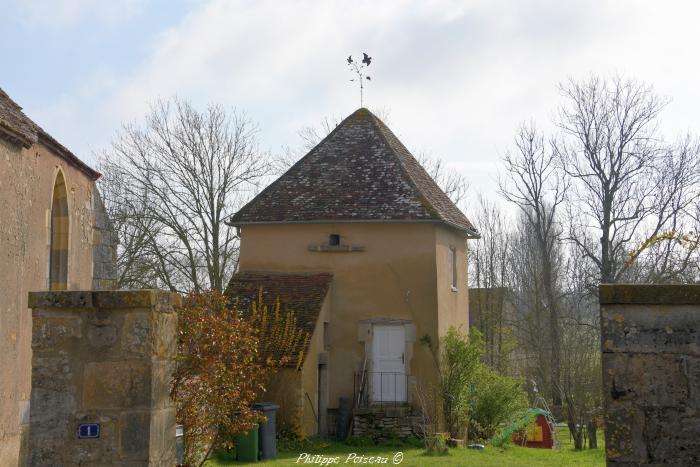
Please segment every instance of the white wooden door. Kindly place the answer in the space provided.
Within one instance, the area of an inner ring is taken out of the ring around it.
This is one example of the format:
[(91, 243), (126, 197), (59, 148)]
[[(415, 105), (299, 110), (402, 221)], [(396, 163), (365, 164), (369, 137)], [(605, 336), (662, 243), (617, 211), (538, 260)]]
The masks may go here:
[(405, 341), (405, 328), (401, 325), (377, 325), (373, 327), (371, 380), (371, 402), (406, 402)]

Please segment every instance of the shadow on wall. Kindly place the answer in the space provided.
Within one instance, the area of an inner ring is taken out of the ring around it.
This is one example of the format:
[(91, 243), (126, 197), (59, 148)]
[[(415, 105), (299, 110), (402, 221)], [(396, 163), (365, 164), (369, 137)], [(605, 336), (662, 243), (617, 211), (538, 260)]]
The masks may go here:
[(292, 368), (284, 368), (274, 375), (264, 396), (264, 402), (273, 402), (280, 406), (277, 415), (277, 428), (279, 436), (284, 437), (303, 437), (302, 425), (303, 421), (304, 396), (302, 386), (302, 372)]

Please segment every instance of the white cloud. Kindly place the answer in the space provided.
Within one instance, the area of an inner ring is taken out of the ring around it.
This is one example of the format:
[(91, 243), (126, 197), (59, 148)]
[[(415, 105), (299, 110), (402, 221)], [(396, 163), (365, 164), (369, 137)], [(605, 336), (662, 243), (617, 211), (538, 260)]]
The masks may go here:
[(98, 21), (102, 23), (113, 24), (126, 20), (138, 14), (142, 11), (144, 4), (147, 0), (17, 0), (17, 7), (24, 20), (33, 25), (54, 29), (70, 26), (82, 21)]
[[(261, 123), (262, 137), (274, 150), (283, 144), (295, 144), (295, 130), (329, 115), (348, 115), (360, 103), (343, 60), (350, 53), (368, 52), (375, 58), (369, 70), (373, 79), (366, 93), (368, 106), (391, 108), (391, 126), (414, 151), (430, 150), (472, 179), (474, 190), (494, 194), (493, 178), (499, 161), (520, 122), (533, 119), (546, 128), (560, 99), (555, 85), (570, 76), (582, 78), (592, 73), (623, 73), (653, 83), (661, 94), (675, 97), (664, 116), (664, 130), (669, 134), (700, 126), (698, 79), (700, 64), (695, 58), (698, 39), (694, 23), (700, 4), (624, 0), (603, 2), (511, 1), (361, 1), (357, 2), (214, 0), (202, 3), (178, 24), (158, 35), (145, 61), (126, 70), (110, 70), (92, 77), (92, 82), (63, 100), (74, 102), (75, 126), (96, 125), (81, 143), (93, 147), (106, 146), (119, 123), (143, 116), (149, 101), (177, 93), (200, 104), (211, 101), (244, 108)], [(71, 12), (82, 0), (63, 0), (64, 10)], [(95, 82), (104, 84), (98, 92), (86, 92)]]

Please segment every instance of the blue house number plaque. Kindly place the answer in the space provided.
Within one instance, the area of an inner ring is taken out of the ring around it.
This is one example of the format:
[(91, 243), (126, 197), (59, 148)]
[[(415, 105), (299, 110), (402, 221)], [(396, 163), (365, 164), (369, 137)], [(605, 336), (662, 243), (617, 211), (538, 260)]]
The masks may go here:
[(87, 424), (80, 424), (78, 428), (78, 438), (82, 439), (87, 438), (99, 438), (100, 430), (100, 425), (97, 423), (91, 423)]

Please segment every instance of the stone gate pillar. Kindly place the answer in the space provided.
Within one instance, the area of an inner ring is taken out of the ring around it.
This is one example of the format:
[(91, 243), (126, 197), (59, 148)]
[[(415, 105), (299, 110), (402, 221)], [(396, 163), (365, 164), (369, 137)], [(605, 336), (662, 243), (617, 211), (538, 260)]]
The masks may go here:
[(677, 465), (681, 466), (700, 465), (700, 285), (649, 285), (603, 284), (600, 289), (603, 385), (607, 466)]
[(80, 465), (121, 466), (173, 466), (175, 462), (175, 408), (169, 396), (170, 380), (175, 361), (177, 316), (173, 308), (181, 303), (178, 294), (154, 290), (134, 291), (89, 291), (35, 292), (29, 294), (29, 306), (32, 310), (32, 381), (28, 454), (28, 463), (32, 466), (75, 466)]

